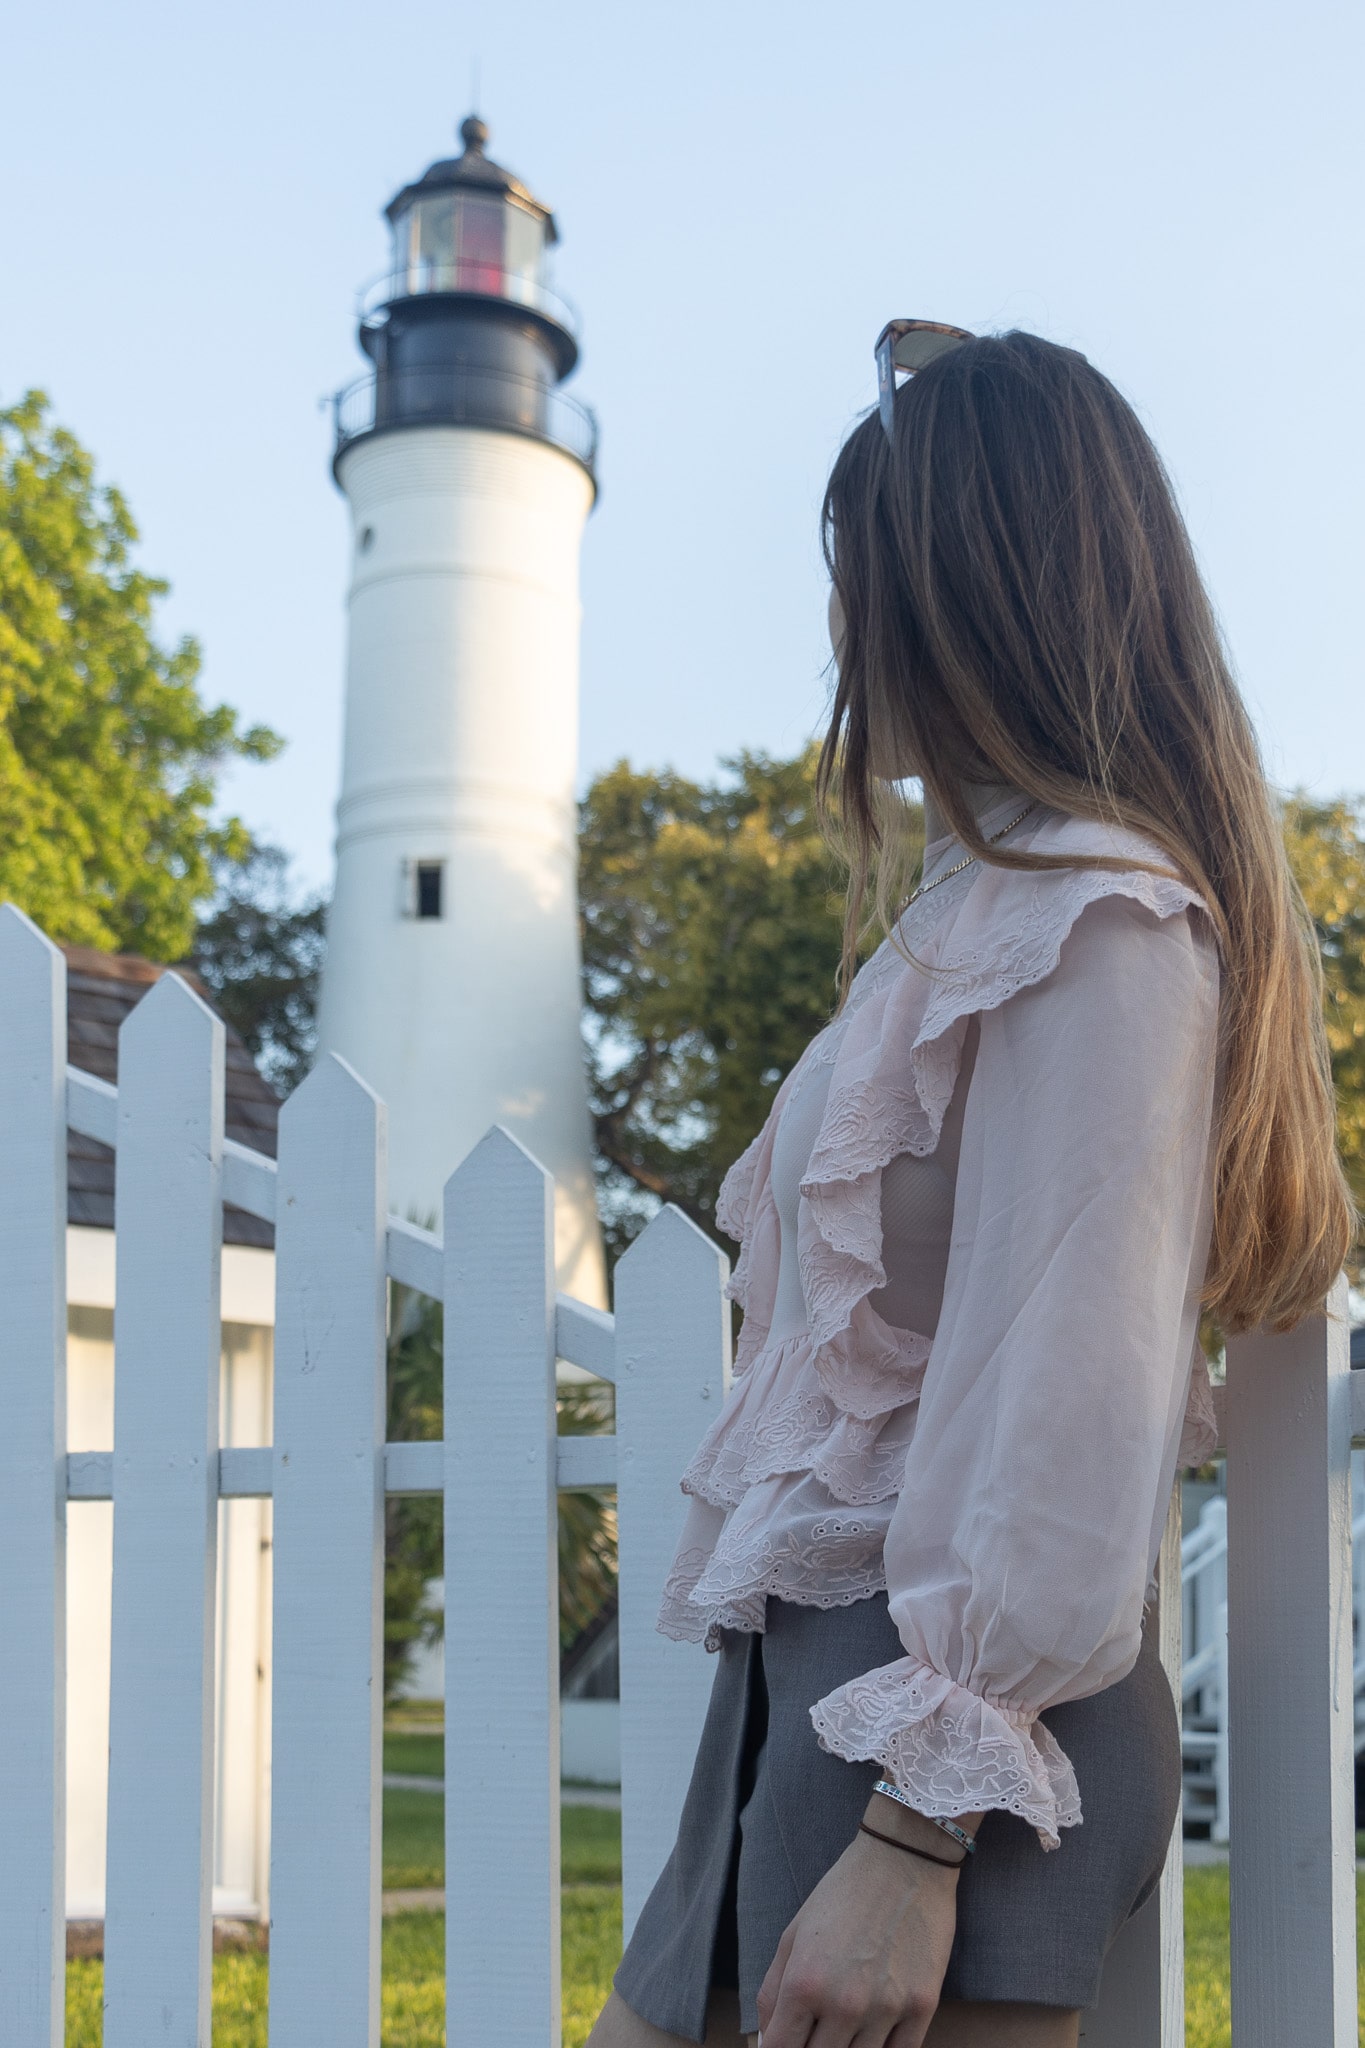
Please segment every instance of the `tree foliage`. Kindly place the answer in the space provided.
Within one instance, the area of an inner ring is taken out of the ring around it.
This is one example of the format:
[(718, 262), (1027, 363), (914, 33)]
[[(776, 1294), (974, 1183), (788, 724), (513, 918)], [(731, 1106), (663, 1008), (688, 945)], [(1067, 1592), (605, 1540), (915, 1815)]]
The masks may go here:
[(196, 690), (201, 653), (190, 637), (166, 651), (153, 638), (153, 611), (168, 586), (131, 565), (138, 530), (119, 491), (96, 482), (93, 460), (71, 433), (51, 422), (44, 394), (32, 392), (0, 415), (0, 895), (18, 903), (55, 939), (178, 961), (194, 935), (196, 906), (211, 893), (213, 860), (242, 856), (249, 842), (239, 820), (211, 820), (218, 768), (231, 756), (268, 760), (281, 742), (263, 725), (241, 730), (232, 709), (206, 706)]
[[(582, 808), (580, 851), (590, 1082), (608, 1233), (618, 1251), (660, 1200), (672, 1201), (712, 1231), (715, 1195), (724, 1172), (760, 1127), (780, 1080), (832, 1010), (842, 914), (839, 870), (823, 846), (814, 812), (814, 750), (785, 763), (754, 753), (724, 764), (730, 773), (712, 785), (617, 765), (594, 781)], [(1298, 794), (1283, 803), (1285, 846), (1321, 943), (1342, 1153), (1357, 1196), (1365, 1205), (1365, 799), (1318, 803)]]
[(620, 1247), (659, 1199), (671, 1201), (709, 1229), (721, 1174), (761, 1125), (784, 1073), (832, 1012), (843, 927), (839, 869), (820, 833), (814, 806), (814, 749), (786, 762), (747, 752), (723, 764), (723, 779), (704, 785), (671, 773), (640, 773), (623, 761), (594, 781), (581, 808), (580, 874), (591, 1095), (609, 1231)]
[(1292, 868), (1317, 932), (1324, 968), (1326, 1026), (1338, 1103), (1338, 1135), (1343, 1160), (1358, 1202), (1365, 1208), (1365, 799), (1315, 803), (1299, 792), (1287, 801), (1284, 812), (1286, 843)]
[(289, 1094), (307, 1073), (316, 1045), (316, 1014), (325, 945), (325, 901), (315, 894), (299, 900), (290, 892), (287, 855), (279, 848), (253, 843), (245, 859), (219, 862), (219, 890), (198, 925), (189, 962), (208, 989), (219, 1012), (244, 1041), (261, 1071), (281, 1095)]

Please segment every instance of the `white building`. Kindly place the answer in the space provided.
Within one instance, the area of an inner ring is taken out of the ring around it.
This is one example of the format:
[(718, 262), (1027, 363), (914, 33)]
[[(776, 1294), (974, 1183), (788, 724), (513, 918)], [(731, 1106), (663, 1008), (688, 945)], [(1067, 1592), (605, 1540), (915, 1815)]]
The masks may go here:
[(396, 1212), (432, 1217), (446, 1176), (496, 1120), (517, 1135), (556, 1177), (556, 1260), (560, 1286), (591, 1302), (604, 1301), (604, 1272), (592, 1177), (584, 1074), (576, 887), (576, 805), (580, 538), (595, 495), (593, 417), (558, 388), (578, 360), (574, 317), (546, 283), (546, 258), (558, 235), (549, 209), (485, 154), (486, 127), (473, 117), (463, 123), (464, 154), (432, 166), (390, 202), (391, 268), (362, 298), (359, 340), (375, 367), (337, 398), (335, 475), (350, 504), (353, 531), (343, 778), (337, 813), (337, 869), (321, 1004), (320, 1049), (338, 1051), (389, 1104), (391, 1188)]

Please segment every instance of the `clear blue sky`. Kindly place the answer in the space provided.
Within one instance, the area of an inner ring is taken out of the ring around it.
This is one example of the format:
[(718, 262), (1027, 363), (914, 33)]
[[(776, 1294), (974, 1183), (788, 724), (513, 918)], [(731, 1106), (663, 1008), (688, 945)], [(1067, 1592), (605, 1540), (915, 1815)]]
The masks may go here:
[(823, 583), (815, 527), (824, 474), (845, 430), (873, 395), (871, 343), (888, 316), (918, 313), (980, 328), (1019, 323), (1084, 349), (1134, 398), (1172, 467), (1275, 777), (1326, 792), (1365, 789), (1365, 731), (1358, 624), (1365, 465), (1359, 354), (1365, 314), (1359, 102), (1365, 28), (1355, 0), (1157, 0), (1143, 7), (1045, 0), (896, 8), (881, 0), (694, 0), (686, 7), (338, 0), (326, 8), (275, 0), (203, 8), (157, 0), (12, 11), (0, 153), (0, 394), (37, 382), (133, 503), (147, 566), (173, 582), (163, 627), (203, 638), (206, 689), (289, 736), (280, 762), (234, 772), (226, 793), (254, 827), (292, 850), (305, 880), (326, 881), (339, 750), (346, 544), (320, 396), (358, 373), (352, 294), (386, 259), (380, 210), (395, 189), (452, 148), (477, 62), (492, 150), (556, 208), (564, 238), (557, 280), (583, 311), (586, 352), (574, 385), (603, 421), (602, 498), (586, 539), (582, 754), (585, 775), (620, 755), (701, 774), (735, 748), (795, 749), (819, 722), (824, 699)]

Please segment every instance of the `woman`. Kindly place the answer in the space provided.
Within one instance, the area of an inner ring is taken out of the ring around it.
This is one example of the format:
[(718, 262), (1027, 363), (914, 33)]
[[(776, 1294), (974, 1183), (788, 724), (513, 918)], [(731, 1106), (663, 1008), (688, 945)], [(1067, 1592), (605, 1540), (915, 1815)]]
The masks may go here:
[[(888, 934), (779, 1091), (767, 1126), (726, 1179), (717, 1215), (743, 1248), (731, 1289), (745, 1309), (734, 1390), (683, 1480), (691, 1502), (660, 1625), (719, 1651), (718, 1671), (677, 1844), (634, 1932), (590, 2048), (735, 2043), (761, 2028), (765, 2048), (1072, 2048), (1114, 1934), (1157, 1884), (1177, 1808), (1181, 1762), (1175, 1708), (1144, 1615), (1173, 1476), (1214, 1443), (1198, 1322), (1285, 1327), (1319, 1305), (1351, 1242), (1354, 1218), (1337, 1161), (1315, 950), (1285, 864), (1273, 803), (1167, 478), (1132, 409), (1080, 355), (1022, 333), (987, 339), (897, 322), (879, 345), (883, 407), (852, 434), (833, 471), (824, 513), (838, 684), (819, 780), (850, 853), (845, 975), (874, 917)], [(895, 810), (895, 780), (923, 780), (927, 840), (920, 886), (897, 907), (910, 838)], [(920, 373), (896, 390), (891, 354)]]

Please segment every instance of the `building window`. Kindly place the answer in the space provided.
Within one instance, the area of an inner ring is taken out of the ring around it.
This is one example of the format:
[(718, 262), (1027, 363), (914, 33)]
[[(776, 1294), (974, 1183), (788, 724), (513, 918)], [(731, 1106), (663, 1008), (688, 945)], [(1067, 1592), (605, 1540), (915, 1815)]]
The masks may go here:
[(444, 863), (439, 861), (418, 861), (415, 866), (415, 894), (414, 913), (418, 919), (440, 919), (443, 914), (443, 875)]
[(401, 916), (408, 919), (441, 920), (445, 914), (444, 891), (445, 860), (405, 858), (401, 863), (401, 876), (398, 908)]

